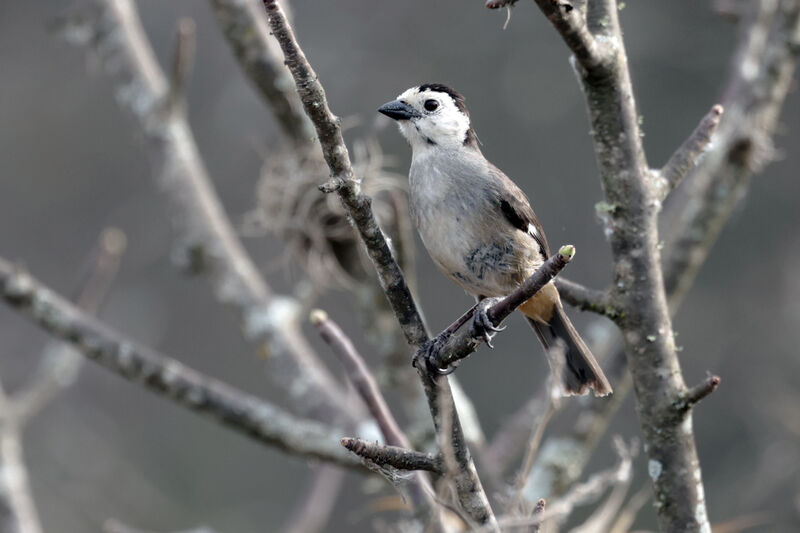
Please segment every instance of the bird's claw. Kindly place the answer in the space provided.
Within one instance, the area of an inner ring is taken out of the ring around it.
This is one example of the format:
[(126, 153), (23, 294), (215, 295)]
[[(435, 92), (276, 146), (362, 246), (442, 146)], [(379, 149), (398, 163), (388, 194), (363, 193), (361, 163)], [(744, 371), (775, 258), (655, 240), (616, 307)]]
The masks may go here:
[(505, 330), (506, 326), (499, 327), (494, 325), (488, 314), (488, 310), (503, 298), (486, 298), (481, 300), (475, 310), (472, 326), (471, 334), (473, 338), (482, 339), (490, 348), (494, 348), (492, 340), (498, 332)]
[(424, 358), (425, 369), (430, 372), (440, 375), (448, 375), (454, 372), (459, 363), (453, 363), (446, 367), (442, 368), (437, 363), (438, 355), (441, 348), (441, 340), (437, 337), (426, 342), (417, 353), (411, 364), (418, 369), (419, 358)]

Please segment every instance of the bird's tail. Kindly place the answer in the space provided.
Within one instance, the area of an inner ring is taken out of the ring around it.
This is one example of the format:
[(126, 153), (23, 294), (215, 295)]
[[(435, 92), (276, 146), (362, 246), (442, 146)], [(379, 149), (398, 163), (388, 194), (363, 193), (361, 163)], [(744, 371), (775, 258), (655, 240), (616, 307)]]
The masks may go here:
[(555, 373), (560, 371), (562, 377), (562, 387), (567, 395), (583, 395), (593, 388), (595, 396), (605, 396), (612, 392), (611, 387), (597, 361), (572, 324), (560, 304), (556, 304), (551, 318), (548, 325), (526, 317), (542, 343), (546, 350), (557, 350), (557, 344), (560, 339), (564, 344), (564, 359), (556, 364), (550, 363)]

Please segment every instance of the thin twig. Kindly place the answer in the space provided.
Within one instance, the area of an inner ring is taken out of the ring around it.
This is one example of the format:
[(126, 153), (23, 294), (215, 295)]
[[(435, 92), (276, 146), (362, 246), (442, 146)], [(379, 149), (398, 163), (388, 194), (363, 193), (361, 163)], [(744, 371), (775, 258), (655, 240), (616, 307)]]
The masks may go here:
[[(490, 308), (487, 312), (490, 319), (496, 327), (520, 305), (533, 296), (555, 277), (572, 259), (575, 253), (575, 248), (571, 245), (561, 246), (559, 252), (552, 256), (514, 291)], [(426, 346), (417, 352), (416, 359), (427, 358), (427, 362), (440, 369), (444, 369), (473, 353), (482, 341), (472, 336), (469, 328), (464, 328), (455, 333), (451, 331), (452, 325), (431, 341), (432, 345), (430, 349)], [(464, 324), (474, 311), (474, 307), (464, 314), (453, 326), (457, 324)]]
[(518, 0), (486, 0), (485, 5), (488, 9), (496, 9), (513, 7)]
[[(72, 385), (77, 378), (84, 359), (68, 345), (60, 342), (52, 341), (44, 349), (34, 375), (13, 394), (12, 403), (18, 423), (23, 424), (43, 409), (59, 392)], [(101, 233), (97, 244), (88, 261), (88, 271), (74, 299), (76, 306), (88, 315), (94, 315), (104, 299), (117, 273), (126, 245), (126, 236), (117, 228), (107, 228)]]
[(709, 374), (705, 380), (697, 385), (687, 390), (679, 402), (674, 405), (675, 409), (680, 412), (685, 412), (717, 389), (721, 380), (719, 376)]
[(427, 471), (442, 475), (445, 471), (442, 458), (427, 453), (415, 451), (395, 446), (389, 446), (356, 438), (344, 438), (339, 442), (346, 448), (355, 454), (380, 466), (390, 466), (397, 469), (413, 471)]
[(32, 493), (21, 440), (22, 426), (15, 417), (13, 405), (0, 384), (0, 531), (11, 533), (42, 533), (41, 525)]
[(610, 527), (615, 518), (619, 515), (626, 498), (632, 480), (632, 476), (623, 476), (614, 483), (611, 491), (603, 503), (597, 506), (592, 513), (583, 523), (571, 530), (571, 533), (608, 533)]
[(584, 311), (590, 311), (607, 317), (613, 320), (620, 318), (620, 313), (612, 301), (609, 291), (592, 289), (568, 279), (561, 277), (557, 277), (554, 282), (558, 290), (562, 300), (572, 306)]
[(550, 378), (549, 377), (541, 387), (537, 388), (533, 394), (512, 414), (505, 420), (487, 447), (483, 459), (488, 462), (487, 468), (500, 474), (504, 472), (508, 464), (518, 456), (531, 435), (531, 429), (542, 412), (546, 409), (550, 399), (550, 391), (546, 385)]
[(341, 329), (324, 311), (318, 309), (311, 312), (310, 320), (322, 338), (330, 347), (344, 367), (348, 378), (376, 421), (387, 444), (407, 448), (411, 445), (392, 414), (375, 380), (362, 357), (358, 352), (350, 339)]
[[(343, 365), (350, 381), (376, 421), (386, 442), (392, 446), (410, 448), (408, 439), (399, 426), (363, 358), (357, 351), (352, 342), (336, 323), (323, 310), (313, 310), (311, 314), (311, 321), (324, 341), (330, 346)], [(415, 474), (409, 484), (397, 487), (401, 492), (406, 493), (413, 512), (424, 524), (437, 523), (437, 529), (443, 529), (438, 507), (433, 499), (433, 490), (426, 478)]]
[(662, 200), (678, 186), (689, 171), (696, 166), (700, 158), (708, 147), (723, 115), (723, 106), (717, 103), (702, 120), (693, 132), (675, 152), (657, 174), (663, 184), (656, 193)]
[(530, 533), (539, 533), (542, 524), (546, 517), (545, 515), (546, 507), (546, 501), (543, 497), (537, 501), (537, 502), (530, 516), (539, 520), (531, 526)]
[[(610, 487), (629, 482), (632, 470), (632, 463), (638, 452), (638, 444), (635, 440), (627, 446), (618, 438), (614, 444), (619, 457), (618, 464), (612, 468), (596, 473), (583, 483), (573, 486), (570, 491), (554, 503), (550, 501), (547, 505), (547, 512), (527, 516), (509, 515), (498, 517), (498, 523), (504, 528), (531, 526), (553, 521), (557, 524), (564, 521), (572, 512), (575, 508), (595, 501)], [(472, 533), (485, 533), (486, 528), (479, 528)]]
[[(108, 519), (103, 525), (103, 529), (104, 533), (153, 533), (151, 532), (145, 531), (125, 524), (115, 519)], [(216, 533), (216, 531), (206, 526), (201, 526), (196, 528), (173, 532), (176, 533)]]
[[(18, 533), (41, 533), (41, 528), (33, 497), (30, 491), (27, 469), (23, 457), (22, 433), (27, 422), (63, 390), (73, 384), (78, 375), (83, 359), (66, 345), (52, 341), (44, 350), (35, 374), (11, 396), (7, 397), (0, 382), (0, 531)], [(103, 300), (117, 272), (126, 244), (125, 235), (116, 228), (108, 228), (102, 232), (94, 249), (90, 254), (75, 296), (76, 305), (89, 314), (95, 313)]]
[(194, 64), (196, 37), (195, 33), (196, 29), (195, 22), (189, 18), (183, 18), (178, 21), (175, 51), (173, 55), (172, 66), (166, 105), (169, 112), (176, 113), (184, 112), (186, 105), (186, 86)]
[(323, 464), (316, 469), (310, 481), (307, 493), (300, 501), (287, 525), (282, 529), (283, 533), (315, 533), (326, 530), (331, 513), (335, 509), (335, 504), (345, 478), (345, 472), (340, 468), (330, 465)]
[(175, 360), (134, 342), (82, 312), (23, 271), (0, 258), (0, 297), (13, 308), (21, 312), (56, 337), (68, 342), (92, 360), (130, 381), (140, 383), (146, 388), (257, 440), (296, 455), (315, 457), (348, 466), (358, 463), (341, 448), (336, 438), (343, 431), (322, 423), (296, 417), (269, 403), (195, 371)]
[[(547, 425), (557, 408), (556, 402), (559, 396), (556, 373), (553, 373), (547, 388), (549, 400), (546, 404), (531, 432), (526, 452), (521, 466), (516, 475), (513, 490), (513, 496), (507, 508), (512, 512), (520, 509), (523, 499), (523, 492), (529, 480), (536, 456)], [(548, 358), (552, 359), (563, 360), (565, 352), (562, 342), (549, 349), (558, 351), (558, 354), (549, 354)]]
[(629, 533), (631, 527), (635, 521), (637, 515), (647, 502), (651, 500), (652, 496), (652, 492), (648, 484), (644, 484), (629, 500), (627, 504), (622, 508), (613, 523), (608, 530), (608, 533)]

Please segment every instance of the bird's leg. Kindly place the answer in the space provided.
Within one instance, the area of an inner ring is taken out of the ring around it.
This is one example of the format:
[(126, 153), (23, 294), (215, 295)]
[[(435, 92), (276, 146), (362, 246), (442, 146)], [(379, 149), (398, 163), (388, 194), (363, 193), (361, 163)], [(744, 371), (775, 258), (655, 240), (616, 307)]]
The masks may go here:
[(488, 314), (489, 309), (504, 298), (496, 297), (498, 298), (484, 298), (480, 300), (475, 310), (471, 333), (474, 339), (483, 339), (490, 348), (493, 348), (491, 341), (497, 333), (507, 328), (506, 326), (500, 327), (495, 326)]
[(426, 370), (430, 373), (441, 375), (448, 375), (455, 371), (458, 365), (458, 362), (444, 368), (440, 367), (436, 362), (439, 358), (440, 352), (442, 348), (446, 343), (449, 336), (439, 335), (427, 341), (419, 348), (412, 361), (412, 365), (417, 369), (421, 358)]
[(477, 302), (476, 305), (469, 309), (447, 328), (437, 336), (429, 340), (419, 348), (412, 361), (412, 366), (417, 367), (419, 357), (424, 357), (426, 361), (428, 369), (440, 375), (447, 375), (453, 372), (459, 364), (457, 363), (445, 368), (441, 368), (435, 363), (439, 358), (440, 352), (442, 348), (453, 334), (457, 331), (472, 318), (478, 306)]

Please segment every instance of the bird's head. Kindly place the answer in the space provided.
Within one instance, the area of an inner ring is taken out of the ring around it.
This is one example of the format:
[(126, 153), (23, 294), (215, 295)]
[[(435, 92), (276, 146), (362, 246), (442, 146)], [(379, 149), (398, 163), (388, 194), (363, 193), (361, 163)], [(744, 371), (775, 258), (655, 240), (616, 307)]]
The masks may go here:
[(394, 100), (385, 104), (378, 109), (379, 112), (397, 121), (401, 132), (408, 141), (414, 150), (432, 147), (451, 148), (465, 147), (478, 149), (476, 135), (470, 124), (470, 120), (463, 96), (448, 86), (440, 84), (426, 84), (406, 90)]

